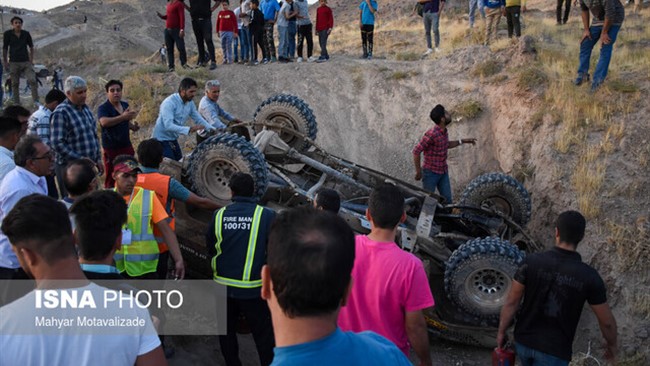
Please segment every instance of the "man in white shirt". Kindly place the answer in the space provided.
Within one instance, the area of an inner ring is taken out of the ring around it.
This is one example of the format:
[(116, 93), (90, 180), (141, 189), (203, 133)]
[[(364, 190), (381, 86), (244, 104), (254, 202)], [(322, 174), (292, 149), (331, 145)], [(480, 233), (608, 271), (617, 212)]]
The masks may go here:
[(19, 121), (15, 119), (7, 117), (0, 117), (0, 185), (6, 175), (15, 168), (14, 157), (13, 151), (20, 137), (21, 125)]
[[(52, 173), (54, 166), (53, 151), (36, 136), (24, 136), (17, 144), (14, 153), (14, 159), (17, 166), (6, 175), (0, 186), (0, 219), (4, 219), (20, 199), (34, 193), (44, 195), (48, 194), (45, 176)], [(0, 231), (0, 280), (21, 279), (27, 278), (21, 267), (16, 255), (12, 250), (9, 240), (4, 233)], [(0, 307), (14, 299), (16, 295), (11, 296), (7, 293), (8, 289), (6, 283), (10, 281), (4, 281), (3, 285), (0, 281)]]
[[(2, 230), (8, 237), (24, 271), (36, 281), (36, 289), (12, 303), (0, 308), (0, 365), (136, 365), (141, 366), (166, 365), (164, 355), (147, 310), (128, 302), (107, 301), (112, 291), (90, 282), (84, 275), (77, 261), (72, 232), (65, 206), (49, 197), (33, 194), (20, 200), (2, 222)], [(48, 301), (48, 293), (62, 299), (66, 296), (92, 300), (95, 306), (57, 306)], [(100, 321), (105, 325), (86, 326), (79, 318)], [(61, 325), (48, 325), (47, 319), (51, 322), (59, 321)], [(112, 325), (107, 321), (116, 319), (119, 325)]]

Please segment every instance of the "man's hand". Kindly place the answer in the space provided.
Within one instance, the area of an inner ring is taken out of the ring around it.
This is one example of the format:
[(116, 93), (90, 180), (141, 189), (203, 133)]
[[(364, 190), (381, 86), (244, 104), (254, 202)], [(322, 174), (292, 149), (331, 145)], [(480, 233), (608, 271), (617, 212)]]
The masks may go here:
[(524, 5), (522, 8), (522, 13), (525, 13), (527, 11), (527, 7)]
[(185, 269), (184, 262), (182, 259), (175, 262), (175, 267), (173, 271), (172, 270), (172, 274), (176, 280), (183, 280), (185, 275)]
[(464, 143), (462, 144), (470, 144), (475, 145), (476, 142), (476, 138), (468, 138), (466, 139), (462, 139), (460, 140)]
[(590, 29), (587, 29), (583, 31), (583, 34), (581, 39), (580, 42), (581, 43), (587, 39), (592, 40), (591, 34), (589, 30)]
[(131, 108), (127, 108), (127, 109), (123, 111), (122, 116), (128, 121), (132, 120), (136, 116), (138, 112), (130, 109)]
[(179, 37), (181, 38), (184, 38), (185, 33), (183, 29), (181, 29), (179, 33)]
[(607, 33), (603, 31), (600, 36), (600, 39), (602, 43), (602, 45), (607, 45), (611, 43), (611, 39)]
[(234, 38), (237, 39), (239, 38), (237, 33), (234, 33)]
[(134, 123), (130, 123), (129, 126), (130, 130), (134, 132), (137, 132), (140, 128), (139, 124), (136, 122), (132, 122)]
[(159, 12), (157, 11), (156, 13), (158, 17), (162, 19), (164, 16), (165, 15), (163, 15)]
[(238, 119), (234, 118), (236, 119), (234, 119), (231, 121), (230, 122), (228, 125), (230, 126), (231, 125), (242, 123), (242, 121)]
[(327, 30), (327, 34), (330, 35), (332, 30), (332, 28), (330, 28)]
[(205, 129), (204, 128), (204, 126), (200, 125), (195, 125), (191, 126), (189, 131), (190, 133), (195, 132), (201, 130)]
[(96, 168), (97, 166), (98, 171), (98, 175), (100, 175), (100, 176), (104, 174), (104, 167), (101, 161), (97, 162), (95, 164)]
[(417, 170), (414, 178), (416, 181), (420, 181), (422, 179), (422, 175), (421, 170)]
[(497, 346), (499, 349), (503, 349), (505, 348), (505, 344), (508, 342), (508, 338), (505, 332), (505, 331), (503, 332), (499, 332), (497, 336)]

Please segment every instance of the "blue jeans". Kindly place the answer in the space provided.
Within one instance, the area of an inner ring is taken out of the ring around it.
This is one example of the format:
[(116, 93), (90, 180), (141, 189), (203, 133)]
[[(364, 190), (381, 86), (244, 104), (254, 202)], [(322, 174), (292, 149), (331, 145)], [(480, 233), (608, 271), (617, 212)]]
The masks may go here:
[(422, 169), (422, 176), (423, 188), (431, 192), (435, 192), (437, 188), (441, 196), (445, 198), (446, 203), (452, 203), (452, 195), (450, 182), (448, 173), (438, 174), (426, 169)]
[(233, 49), (232, 45), (233, 45), (234, 32), (225, 31), (220, 33), (221, 39), (221, 43), (223, 54), (224, 63), (232, 63), (233, 59), (233, 55), (232, 51)]
[[(240, 54), (240, 46), (239, 37), (236, 37), (233, 36), (232, 45), (233, 45), (232, 52), (234, 59), (235, 63), (236, 62), (239, 60)], [(241, 29), (238, 30), (238, 33), (240, 37), (241, 34)]]
[(469, 22), (470, 28), (473, 27), (475, 19), (475, 13), (478, 8), (482, 18), (485, 18), (486, 14), (485, 13), (483, 0), (469, 0)]
[(248, 27), (242, 27), (239, 34), (240, 54), (240, 59), (245, 61), (250, 59), (250, 33)]
[(428, 49), (432, 49), (431, 31), (433, 30), (434, 35), (435, 39), (435, 48), (439, 47), (440, 42), (439, 23), (439, 13), (427, 12), (423, 14), (423, 19), (425, 31), (426, 40)]
[(179, 161), (183, 157), (181, 148), (177, 140), (166, 140), (164, 141), (160, 141), (163, 147), (163, 156), (174, 160)]
[[(600, 54), (594, 73), (592, 80), (592, 87), (597, 87), (604, 82), (607, 75), (609, 63), (610, 63), (613, 46), (615, 42), (621, 25), (612, 25), (607, 33), (611, 40), (609, 44), (601, 46)], [(580, 45), (579, 63), (578, 74), (587, 74), (589, 70), (591, 54), (593, 47), (598, 43), (603, 26), (590, 26), (591, 39), (585, 39)]]
[(287, 52), (288, 57), (293, 58), (295, 57), (296, 49), (296, 44), (297, 26), (295, 21), (291, 22), (289, 22), (287, 38), (287, 40), (288, 54)]
[(288, 44), (287, 40), (288, 36), (288, 27), (282, 26), (277, 26), (279, 43), (278, 44), (278, 57), (282, 57), (284, 58), (288, 57)]
[(564, 360), (546, 353), (544, 353), (517, 343), (515, 343), (516, 353), (521, 362), (521, 366), (569, 366), (569, 361)]

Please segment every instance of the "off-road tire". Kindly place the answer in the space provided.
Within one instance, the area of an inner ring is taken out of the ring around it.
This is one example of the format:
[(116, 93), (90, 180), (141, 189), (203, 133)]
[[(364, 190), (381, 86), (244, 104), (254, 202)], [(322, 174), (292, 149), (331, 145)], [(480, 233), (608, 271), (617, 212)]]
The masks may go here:
[(504, 303), (511, 286), (513, 276), (525, 257), (525, 253), (509, 242), (495, 237), (487, 237), (470, 240), (453, 252), (446, 264), (444, 279), (447, 296), (458, 306), (466, 312), (479, 318), (488, 326), (497, 326), (501, 308)]
[[(254, 125), (257, 133), (264, 127), (258, 123), (265, 122), (279, 124), (288, 127), (309, 138), (315, 141), (317, 134), (317, 126), (315, 117), (310, 107), (301, 99), (295, 96), (286, 94), (280, 94), (271, 97), (264, 101), (256, 110), (254, 115), (254, 119), (258, 124)], [(309, 148), (309, 143), (302, 138), (287, 132), (278, 131), (282, 140), (300, 152)]]
[(189, 157), (187, 174), (193, 190), (200, 196), (207, 197), (224, 204), (230, 200), (231, 194), (228, 185), (231, 176), (237, 172), (249, 173), (253, 177), (255, 184), (255, 198), (261, 198), (267, 189), (268, 183), (268, 173), (264, 156), (249, 142), (244, 137), (233, 134), (223, 133), (209, 138), (200, 144)]
[(468, 205), (480, 207), (487, 207), (495, 209), (511, 217), (512, 220), (523, 227), (529, 222), (531, 215), (531, 200), (528, 191), (524, 188), (522, 184), (512, 177), (501, 173), (488, 173), (480, 176), (471, 181), (462, 194), (460, 201), (460, 205)]

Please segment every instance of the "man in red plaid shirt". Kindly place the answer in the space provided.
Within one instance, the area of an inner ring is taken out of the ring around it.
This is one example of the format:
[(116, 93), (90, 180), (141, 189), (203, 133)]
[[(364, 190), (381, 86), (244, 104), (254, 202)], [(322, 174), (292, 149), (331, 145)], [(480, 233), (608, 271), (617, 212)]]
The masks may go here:
[[(473, 138), (461, 139), (455, 141), (449, 141), (447, 127), (452, 121), (450, 115), (441, 104), (437, 104), (430, 113), (430, 118), (437, 125), (427, 131), (423, 137), (413, 150), (413, 156), (416, 173), (415, 178), (416, 181), (422, 180), (424, 189), (435, 192), (436, 188), (447, 203), (452, 203), (452, 196), (450, 182), (448, 173), (447, 154), (448, 149), (457, 147), (465, 143), (474, 145), (477, 139)], [(423, 152), (424, 158), (424, 163), (421, 167), (421, 160), (420, 156)]]

